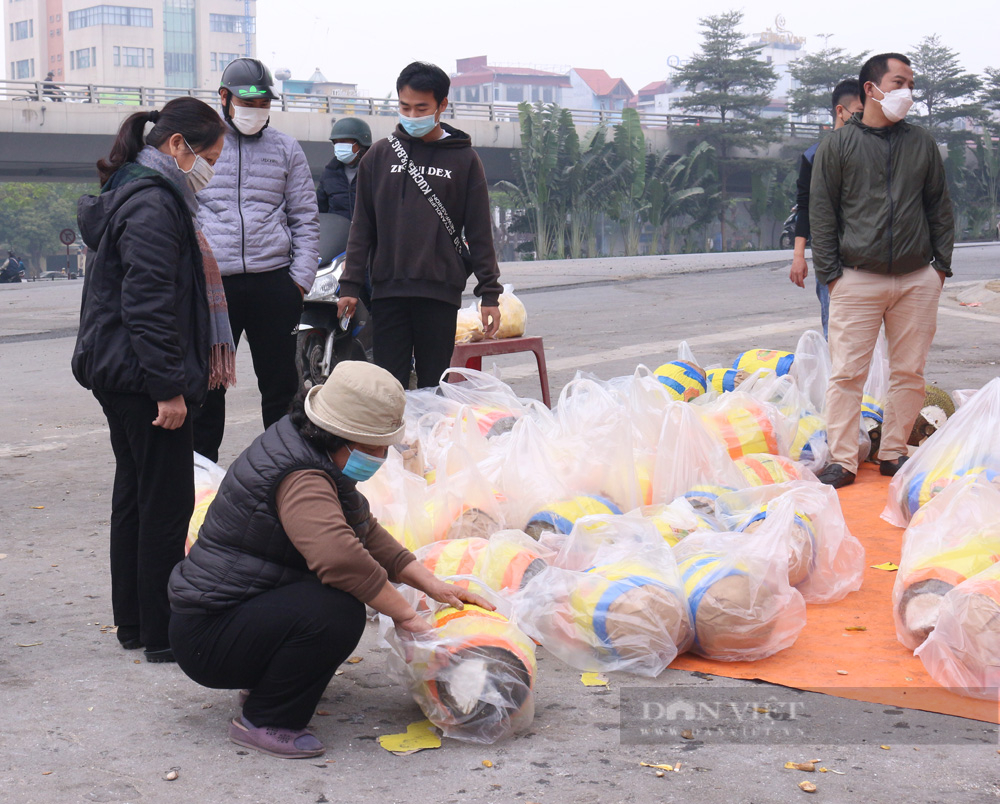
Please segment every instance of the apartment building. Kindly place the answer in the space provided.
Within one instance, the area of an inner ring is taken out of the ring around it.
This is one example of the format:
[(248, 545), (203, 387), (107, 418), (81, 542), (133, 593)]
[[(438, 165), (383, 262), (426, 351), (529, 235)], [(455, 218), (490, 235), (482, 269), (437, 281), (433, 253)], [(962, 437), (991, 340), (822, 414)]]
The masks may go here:
[(90, 84), (112, 87), (138, 86), (190, 88), (216, 88), (226, 65), (235, 58), (256, 52), (256, 0), (137, 0), (135, 5), (94, 4), (93, 0), (3, 0), (6, 45), (6, 78), (14, 80), (43, 80), (50, 70), (57, 84)]

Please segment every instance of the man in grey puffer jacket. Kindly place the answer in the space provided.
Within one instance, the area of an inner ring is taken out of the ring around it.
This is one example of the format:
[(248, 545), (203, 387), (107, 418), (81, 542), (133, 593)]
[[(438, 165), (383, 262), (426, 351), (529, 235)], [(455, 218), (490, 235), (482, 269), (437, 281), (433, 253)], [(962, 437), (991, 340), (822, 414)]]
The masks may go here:
[[(317, 201), (310, 169), (300, 146), (291, 136), (267, 127), (271, 100), (277, 98), (270, 72), (261, 61), (242, 57), (229, 64), (223, 73), (220, 91), (224, 116), (230, 127), (213, 181), (197, 196), (200, 203), (198, 220), (220, 266), (234, 341), (246, 334), (262, 399), (262, 418), (265, 429), (283, 416), (298, 388), (298, 378), (295, 364), (296, 326), (301, 315), (303, 296), (311, 289), (318, 266), (319, 223)], [(194, 418), (194, 446), (196, 451), (217, 462), (225, 425), (225, 390), (211, 391)]]

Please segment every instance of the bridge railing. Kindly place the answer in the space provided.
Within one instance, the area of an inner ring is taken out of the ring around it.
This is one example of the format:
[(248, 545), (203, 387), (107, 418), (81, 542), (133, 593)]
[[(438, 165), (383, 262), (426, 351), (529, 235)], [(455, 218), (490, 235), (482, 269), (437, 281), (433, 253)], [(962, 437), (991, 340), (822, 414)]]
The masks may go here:
[[(31, 81), (0, 80), (0, 101), (16, 101), (28, 103), (81, 103), (133, 107), (158, 107), (176, 97), (192, 96), (211, 104), (219, 102), (217, 90), (195, 88), (135, 87)], [(321, 113), (336, 116), (354, 115), (365, 116), (397, 116), (397, 108), (395, 100), (384, 98), (369, 98), (346, 95), (321, 95), (286, 92), (273, 106), (283, 111)], [(455, 101), (449, 104), (445, 117), (452, 120), (476, 120), (505, 123), (518, 123), (518, 104)], [(718, 122), (718, 118), (686, 114), (671, 114), (639, 111), (642, 127), (667, 129), (680, 126), (695, 126), (705, 123)], [(589, 109), (570, 109), (574, 122), (580, 126), (614, 125), (621, 120), (621, 111)], [(787, 119), (782, 126), (784, 136), (815, 138), (830, 125), (795, 122)]]

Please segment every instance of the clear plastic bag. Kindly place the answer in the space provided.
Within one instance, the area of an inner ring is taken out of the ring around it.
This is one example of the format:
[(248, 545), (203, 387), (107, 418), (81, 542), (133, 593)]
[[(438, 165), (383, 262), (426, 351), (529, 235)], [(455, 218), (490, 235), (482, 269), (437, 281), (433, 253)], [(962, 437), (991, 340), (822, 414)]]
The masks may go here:
[[(482, 596), (496, 607), (496, 612), (467, 603), (461, 611), (420, 595), (414, 607), (435, 626), (433, 632), (414, 636), (399, 634), (389, 617), (380, 614), (380, 633), (391, 649), (387, 665), (389, 675), (407, 688), (428, 719), (448, 737), (481, 744), (490, 744), (529, 727), (534, 715), (534, 679), (537, 668), (534, 643), (517, 625), (510, 604), (476, 578), (459, 576), (447, 579)], [(405, 593), (412, 598), (414, 590), (406, 588)]]
[(717, 502), (717, 518), (728, 529), (754, 536), (775, 513), (779, 505), (790, 505), (794, 513), (791, 520), (784, 519), (785, 528), (768, 535), (780, 539), (788, 559), (788, 580), (803, 596), (807, 603), (827, 603), (836, 601), (861, 588), (865, 566), (864, 547), (849, 531), (835, 490), (812, 480), (798, 480), (786, 483), (747, 489), (723, 495)]
[(773, 405), (759, 401), (749, 394), (740, 391), (727, 394), (700, 410), (704, 424), (711, 434), (725, 446), (733, 459), (752, 453), (787, 454), (791, 439), (787, 422)]
[(718, 521), (698, 512), (685, 497), (681, 497), (668, 504), (657, 504), (645, 505), (629, 514), (643, 517), (652, 523), (668, 545), (672, 547), (689, 534), (699, 530), (718, 530)]
[(217, 493), (222, 481), (227, 471), (196, 451), (193, 455), (194, 467), (195, 502), (193, 512), (189, 522), (185, 545), (185, 556), (188, 553), (196, 540), (210, 505)]
[(924, 505), (948, 486), (965, 477), (981, 475), (991, 482), (1000, 484), (1000, 378), (995, 378), (951, 417), (942, 428), (932, 435), (900, 469), (890, 482), (888, 503), (882, 515), (885, 520), (899, 527), (905, 527), (913, 515)]
[(954, 692), (975, 698), (997, 702), (997, 689), (1000, 685), (1000, 564), (993, 564), (947, 592), (939, 604), (936, 626), (924, 642), (915, 651), (930, 676), (938, 683)]
[(783, 534), (791, 527), (794, 515), (791, 505), (786, 504), (767, 518), (752, 541), (741, 533), (693, 533), (681, 540), (673, 549), (683, 584), (695, 633), (692, 651), (712, 659), (723, 661), (756, 661), (793, 645), (806, 622), (805, 605), (801, 593), (788, 584), (788, 559), (783, 550)]
[(662, 364), (655, 370), (654, 374), (660, 383), (664, 386), (673, 401), (689, 401), (709, 391), (706, 371), (697, 361), (687, 342), (683, 341), (678, 347), (678, 356), (677, 360)]
[(527, 316), (525, 305), (514, 293), (514, 286), (506, 283), (503, 287), (503, 292), (499, 298), (499, 306), (501, 315), (500, 324), (496, 337), (500, 339), (523, 336), (526, 330)]
[(810, 402), (812, 410), (819, 414), (825, 412), (825, 399), (832, 367), (828, 343), (821, 333), (810, 329), (801, 336), (795, 350), (795, 358), (790, 373), (799, 389), (806, 395)]
[(869, 454), (860, 460), (876, 460), (880, 443), (885, 407), (888, 401), (890, 374), (887, 340), (883, 330), (878, 336), (871, 360), (868, 376), (864, 385), (862, 401), (862, 428), (868, 435), (870, 443)]
[(780, 376), (788, 374), (794, 365), (795, 354), (787, 351), (758, 349), (742, 352), (734, 361), (732, 367), (737, 370), (741, 370), (752, 373), (762, 369), (766, 371), (773, 372)]
[(745, 455), (734, 461), (746, 482), (742, 485), (757, 486), (787, 483), (794, 480), (810, 480), (817, 481), (815, 475), (806, 467), (787, 457), (765, 453)]
[(935, 628), (944, 595), (964, 581), (1000, 560), (1000, 491), (981, 478), (971, 477), (951, 485), (927, 504), (911, 522), (904, 535), (901, 559), (893, 589), (893, 613), (898, 640), (911, 650), (917, 648)]
[(514, 598), (515, 607), (525, 631), (561, 660), (582, 671), (623, 671), (655, 677), (689, 644), (692, 635), (684, 596), (672, 553), (650, 522), (639, 519), (624, 523), (630, 517), (593, 517), (579, 522), (560, 555), (571, 560), (564, 562), (580, 567), (586, 554), (593, 560), (585, 570), (551, 566), (536, 575)]
[(475, 301), (459, 310), (457, 315), (455, 343), (458, 344), (482, 341), (485, 335), (480, 312)]
[(473, 575), (496, 592), (510, 592), (519, 590), (548, 565), (554, 554), (520, 531), (508, 530), (496, 533), (488, 539), (474, 537), (436, 542), (419, 549), (416, 554), (417, 558), (426, 568), (440, 577), (447, 577), (455, 575)]
[(741, 487), (744, 483), (741, 472), (734, 464), (724, 443), (711, 434), (696, 406), (675, 402), (670, 405), (665, 417), (658, 445), (653, 482), (652, 503), (669, 503), (683, 495), (701, 513), (714, 514), (714, 501), (718, 494)]

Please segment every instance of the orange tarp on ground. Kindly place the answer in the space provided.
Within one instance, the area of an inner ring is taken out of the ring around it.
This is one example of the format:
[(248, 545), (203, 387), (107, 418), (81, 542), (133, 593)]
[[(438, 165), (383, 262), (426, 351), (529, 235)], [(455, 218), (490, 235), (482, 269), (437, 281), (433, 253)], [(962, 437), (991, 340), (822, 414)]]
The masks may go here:
[[(847, 698), (959, 716), (999, 724), (997, 704), (960, 696), (940, 687), (925, 671), (919, 659), (897, 641), (891, 608), (891, 596), (896, 573), (871, 568), (885, 562), (899, 563), (903, 530), (890, 525), (879, 518), (887, 499), (889, 478), (883, 478), (872, 464), (864, 464), (854, 484), (838, 491), (847, 525), (866, 550), (866, 570), (861, 590), (834, 604), (807, 605), (807, 623), (793, 647), (757, 662), (718, 662), (687, 654), (677, 658), (671, 668), (702, 672), (723, 677), (760, 680), (797, 689), (823, 692)], [(846, 626), (865, 626), (867, 631), (845, 631)]]

